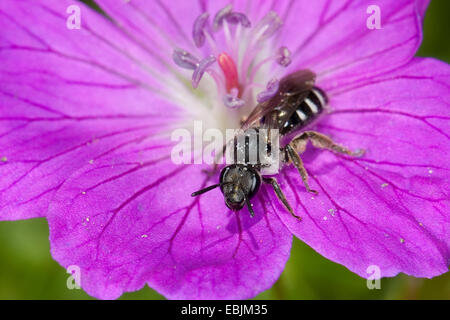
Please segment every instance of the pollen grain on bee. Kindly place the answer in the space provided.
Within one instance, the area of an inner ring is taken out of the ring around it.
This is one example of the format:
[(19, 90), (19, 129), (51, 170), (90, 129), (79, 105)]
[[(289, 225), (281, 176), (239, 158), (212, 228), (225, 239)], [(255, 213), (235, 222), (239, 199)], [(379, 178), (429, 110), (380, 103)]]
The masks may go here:
[(229, 129), (209, 128), (203, 130), (204, 127), (202, 121), (194, 121), (192, 128), (179, 128), (172, 131), (171, 136), (171, 141), (175, 143), (171, 151), (171, 159), (174, 164), (208, 164), (212, 165), (225, 164), (235, 164), (256, 165), (269, 174), (274, 174), (278, 172), (279, 162), (279, 140), (280, 138), (278, 129), (250, 128), (245, 130), (239, 129)]

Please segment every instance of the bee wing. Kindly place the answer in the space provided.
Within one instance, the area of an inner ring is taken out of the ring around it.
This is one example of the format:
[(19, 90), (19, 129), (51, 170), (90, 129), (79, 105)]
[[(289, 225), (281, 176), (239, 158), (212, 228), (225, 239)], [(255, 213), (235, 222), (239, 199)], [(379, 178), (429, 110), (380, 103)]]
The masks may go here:
[(256, 123), (262, 118), (266, 116), (268, 114), (275, 109), (276, 105), (277, 104), (271, 103), (272, 99), (263, 103), (259, 103), (253, 110), (247, 118), (242, 125), (241, 129), (244, 130), (248, 129), (250, 127)]
[[(295, 99), (301, 102), (305, 99), (311, 89), (314, 87), (315, 75), (312, 71), (305, 69), (292, 73), (281, 79), (278, 92), (273, 97), (267, 101), (259, 104), (253, 110), (244, 122), (241, 129), (245, 130), (257, 122), (262, 118), (267, 116), (272, 113), (265, 122), (267, 127), (277, 128), (285, 122), (296, 109), (290, 108), (291, 102)], [(283, 109), (286, 112), (278, 112)]]
[(302, 92), (296, 93), (295, 98), (290, 99), (282, 104), (280, 107), (265, 116), (264, 127), (268, 128), (272, 128), (281, 129), (286, 122), (296, 110), (296, 107), (309, 95), (309, 91)]
[(313, 88), (316, 76), (313, 72), (307, 69), (303, 69), (305, 70), (300, 70), (292, 73), (281, 79), (279, 86), (279, 91), (286, 94), (293, 95), (303, 92), (311, 90)]

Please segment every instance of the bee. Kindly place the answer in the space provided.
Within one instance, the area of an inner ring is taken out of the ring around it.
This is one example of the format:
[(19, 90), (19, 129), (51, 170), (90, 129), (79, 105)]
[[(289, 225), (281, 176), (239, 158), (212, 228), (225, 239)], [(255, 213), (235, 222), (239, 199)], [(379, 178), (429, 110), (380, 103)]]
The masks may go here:
[[(280, 153), (279, 162), (280, 168), (287, 165), (294, 165), (297, 169), (307, 191), (315, 194), (319, 193), (309, 187), (308, 180), (308, 174), (299, 155), (304, 152), (309, 141), (316, 147), (355, 157), (363, 156), (364, 150), (354, 152), (343, 146), (336, 144), (331, 138), (318, 132), (307, 130), (310, 125), (321, 116), (328, 102), (328, 98), (323, 90), (315, 86), (315, 74), (309, 70), (300, 70), (286, 76), (280, 80), (278, 89), (274, 96), (264, 102), (258, 104), (243, 123), (242, 128), (244, 137), (250, 128), (259, 135), (261, 127), (268, 130), (277, 129), (282, 138), (293, 136), (289, 143), (279, 149)], [(256, 195), (262, 183), (271, 185), (277, 197), (294, 218), (301, 220), (294, 212), (287, 200), (277, 181), (274, 177), (261, 174), (262, 164), (258, 162), (252, 163), (248, 162), (250, 152), (255, 151), (255, 147), (250, 146), (247, 138), (243, 146), (235, 137), (233, 148), (245, 150), (245, 159), (243, 163), (237, 163), (236, 158), (234, 163), (222, 168), (219, 183), (192, 193), (194, 197), (219, 187), (224, 196), (225, 203), (232, 211), (239, 211), (246, 205), (252, 218), (255, 214), (250, 200)], [(270, 153), (271, 146), (270, 135), (264, 135), (258, 139), (265, 139)], [(256, 146), (256, 151), (259, 155), (260, 151)]]

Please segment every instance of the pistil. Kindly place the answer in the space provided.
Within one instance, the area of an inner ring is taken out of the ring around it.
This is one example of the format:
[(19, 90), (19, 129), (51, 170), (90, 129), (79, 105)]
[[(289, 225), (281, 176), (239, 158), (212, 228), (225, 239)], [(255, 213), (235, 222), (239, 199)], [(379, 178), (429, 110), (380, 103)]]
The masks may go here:
[(218, 58), (218, 62), (221, 69), (222, 70), (225, 77), (226, 83), (226, 90), (229, 94), (232, 88), (234, 88), (239, 89), (239, 85), (238, 74), (235, 62), (233, 60), (229, 55), (225, 53), (221, 53)]

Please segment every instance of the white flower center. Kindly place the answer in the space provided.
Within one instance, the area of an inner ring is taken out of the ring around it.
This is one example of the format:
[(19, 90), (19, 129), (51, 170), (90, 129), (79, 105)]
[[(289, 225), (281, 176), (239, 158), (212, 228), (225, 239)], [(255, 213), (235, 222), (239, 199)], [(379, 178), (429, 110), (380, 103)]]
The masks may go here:
[[(199, 112), (197, 119), (201, 119), (207, 128), (217, 128), (222, 130), (235, 128), (239, 128), (241, 123), (258, 102), (265, 101), (277, 92), (278, 80), (272, 76), (278, 71), (273, 66), (280, 68), (287, 67), (291, 63), (290, 52), (286, 47), (274, 48), (272, 39), (282, 26), (281, 18), (272, 10), (253, 26), (245, 14), (233, 11), (232, 6), (228, 5), (215, 14), (212, 25), (209, 22), (209, 13), (203, 13), (194, 21), (192, 34), (195, 45), (194, 53), (177, 48), (173, 51), (173, 60), (179, 67), (192, 71), (191, 87), (193, 91), (186, 100), (190, 106), (194, 106)], [(205, 55), (206, 51), (206, 58), (197, 58)]]

